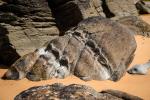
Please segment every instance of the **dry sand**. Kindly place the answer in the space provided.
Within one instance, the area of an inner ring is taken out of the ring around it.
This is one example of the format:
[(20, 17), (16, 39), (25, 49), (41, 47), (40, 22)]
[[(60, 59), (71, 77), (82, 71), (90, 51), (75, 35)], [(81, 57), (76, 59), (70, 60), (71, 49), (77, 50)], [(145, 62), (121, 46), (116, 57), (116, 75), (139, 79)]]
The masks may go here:
[[(87, 85), (92, 87), (98, 91), (100, 91), (104, 89), (112, 89), (124, 91), (131, 94), (139, 96), (145, 99), (146, 100), (150, 100), (150, 73), (149, 71), (148, 75), (132, 75), (126, 74), (119, 82), (103, 81), (93, 81), (85, 82), (73, 76), (71, 76), (65, 79), (54, 79), (45, 81), (35, 82), (30, 81), (26, 79), (21, 80), (17, 81), (11, 80), (2, 80), (0, 79), (0, 100), (13, 100), (13, 99), (16, 95), (24, 90), (29, 88), (33, 86), (45, 85), (47, 84), (58, 83), (62, 83), (66, 84), (66, 85), (75, 83), (76, 84), (82, 84)], [(143, 63), (147, 62), (150, 58), (150, 38), (146, 38), (141, 36), (136, 36), (137, 45), (138, 47), (135, 54), (135, 57), (131, 65)], [(150, 15), (145, 15), (141, 18), (150, 24)], [(0, 77), (6, 72), (6, 69), (0, 69)]]

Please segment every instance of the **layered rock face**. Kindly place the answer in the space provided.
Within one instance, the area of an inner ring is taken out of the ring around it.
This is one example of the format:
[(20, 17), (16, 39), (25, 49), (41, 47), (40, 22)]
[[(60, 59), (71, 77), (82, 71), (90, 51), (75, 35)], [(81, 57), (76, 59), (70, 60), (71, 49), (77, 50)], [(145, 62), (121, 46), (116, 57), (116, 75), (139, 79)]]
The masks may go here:
[[(44, 44), (45, 42), (50, 40), (60, 35), (64, 35), (66, 31), (74, 27), (81, 21), (84, 19), (94, 16), (101, 16), (113, 19), (114, 20), (120, 22), (128, 27), (132, 30), (137, 34), (148, 36), (149, 34), (150, 26), (140, 19), (138, 18), (138, 14), (137, 9), (136, 9), (134, 0), (124, 0), (120, 2), (119, 0), (29, 0), (1, 0), (0, 3), (0, 31), (1, 35), (0, 42), (0, 63), (2, 63), (9, 66), (21, 56), (38, 48)], [(130, 24), (130, 20), (134, 23), (132, 24), (131, 22)], [(124, 22), (124, 20), (128, 22), (128, 23)]]
[[(26, 53), (34, 50), (42, 45), (47, 41), (59, 35), (59, 31), (57, 27), (56, 26), (55, 20), (52, 15), (51, 11), (46, 0), (6, 0), (0, 6), (0, 33), (1, 37), (0, 41), (1, 41), (0, 49), (1, 54), (0, 58), (2, 62), (9, 65), (13, 63), (15, 61), (12, 59), (16, 59), (15, 60), (21, 55), (27, 54)], [(8, 57), (3, 57), (4, 56), (10, 56), (10, 61), (5, 59), (6, 58), (8, 59)], [(13, 56), (11, 55), (18, 56), (17, 58), (12, 58)], [(15, 52), (15, 48), (16, 50), (18, 52)], [(11, 48), (9, 51), (8, 48)], [(10, 62), (10, 64), (6, 63), (9, 62)]]
[[(72, 27), (77, 25), (80, 21), (86, 18), (93, 16), (98, 16), (100, 15), (105, 16), (101, 7), (101, 1), (99, 0), (89, 0), (85, 1), (79, 0), (29, 0), (31, 1), (25, 0), (2, 0), (0, 4), (0, 20), (1, 40), (1, 49), (0, 51), (2, 52), (0, 55), (1, 63), (8, 65), (10, 65), (15, 61), (21, 56), (25, 54), (38, 48), (46, 42), (58, 36), (59, 35), (63, 35), (65, 31), (66, 31)], [(5, 56), (2, 54), (6, 54)]]
[(16, 96), (14, 100), (30, 100), (34, 99), (39, 100), (48, 100), (46, 99), (55, 100), (142, 100), (142, 99), (136, 96), (134, 96), (124, 92), (113, 90), (107, 90), (100, 92), (95, 91), (93, 88), (87, 86), (75, 84), (67, 85), (69, 86), (63, 86), (65, 85), (58, 83), (56, 83), (51, 85), (41, 86), (33, 87), (29, 89), (22, 92)]
[[(49, 79), (54, 77), (57, 78), (64, 78), (71, 74), (73, 74), (85, 81), (90, 80), (108, 80), (117, 81), (123, 76), (127, 69), (133, 58), (136, 47), (136, 43), (133, 34), (133, 32), (129, 30), (125, 27), (118, 23), (102, 17), (92, 17), (87, 19), (80, 22), (78, 26), (66, 32), (66, 35), (57, 38), (52, 40), (46, 44), (42, 47), (36, 50), (36, 51), (32, 53), (38, 56), (30, 57), (33, 54), (28, 54), (24, 56), (13, 64), (11, 68), (6, 72), (5, 77), (7, 79), (21, 79), (26, 77), (30, 80), (37, 81), (45, 79)], [(29, 61), (28, 58), (33, 58)]]

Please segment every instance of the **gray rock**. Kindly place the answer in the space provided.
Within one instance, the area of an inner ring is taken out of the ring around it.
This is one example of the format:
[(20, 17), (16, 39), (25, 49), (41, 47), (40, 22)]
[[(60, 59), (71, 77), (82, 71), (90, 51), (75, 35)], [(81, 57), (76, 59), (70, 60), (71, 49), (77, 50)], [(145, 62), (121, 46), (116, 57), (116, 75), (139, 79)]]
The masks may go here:
[(147, 74), (149, 69), (150, 69), (150, 61), (148, 62), (143, 64), (139, 64), (135, 65), (127, 71), (129, 74), (133, 74), (134, 76), (134, 74), (141, 75), (146, 75)]
[(142, 35), (148, 37), (150, 37), (150, 25), (144, 21), (139, 17), (135, 16), (127, 16), (129, 17), (124, 17), (119, 19), (118, 22), (126, 26), (133, 31), (134, 31), (135, 34)]
[[(15, 77), (17, 76), (12, 74), (15, 73), (19, 73), (17, 74), (18, 80), (20, 76), (23, 77), (21, 78), (26, 77), (30, 80), (37, 81), (45, 79), (49, 79), (54, 77), (57, 78), (64, 78), (71, 74), (73, 74), (85, 81), (90, 80), (107, 80), (118, 81), (125, 73), (134, 56), (134, 53), (136, 49), (136, 44), (132, 31), (128, 30), (127, 28), (120, 24), (105, 18), (101, 17), (91, 17), (79, 23), (78, 26), (66, 32), (66, 35), (59, 37), (48, 42), (42, 47), (33, 52), (33, 54), (35, 53), (40, 58), (34, 57), (38, 59), (36, 60), (33, 59), (29, 60), (25, 59), (30, 56), (30, 54), (27, 56), (23, 56), (21, 61), (21, 63), (19, 59), (16, 63), (13, 64), (12, 69), (17, 69), (15, 70), (8, 70), (4, 76), (7, 79), (15, 79), (12, 77), (16, 76)], [(35, 64), (30, 68), (28, 68), (31, 63), (31, 62)], [(31, 70), (26, 70), (26, 69), (30, 69)]]
[(63, 85), (59, 83), (56, 83), (51, 85), (41, 86), (33, 87), (29, 89), (22, 92), (15, 97), (14, 100), (34, 100), (32, 99), (41, 100), (49, 100), (47, 99), (54, 100), (142, 100), (142, 99), (136, 96), (131, 95), (124, 92), (113, 90), (109, 90), (103, 91), (99, 93), (92, 88), (88, 86), (83, 85), (73, 84), (66, 86)]

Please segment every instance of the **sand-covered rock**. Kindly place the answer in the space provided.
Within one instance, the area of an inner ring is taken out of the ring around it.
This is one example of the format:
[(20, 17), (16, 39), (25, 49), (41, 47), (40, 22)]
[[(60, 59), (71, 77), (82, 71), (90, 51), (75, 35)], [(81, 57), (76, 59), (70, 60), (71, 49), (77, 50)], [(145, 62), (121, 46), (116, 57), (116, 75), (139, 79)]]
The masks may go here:
[(22, 92), (15, 97), (14, 100), (30, 100), (34, 99), (39, 100), (45, 100), (49, 99), (58, 100), (142, 100), (142, 99), (136, 96), (134, 96), (124, 92), (113, 90), (107, 90), (100, 92), (95, 91), (94, 89), (88, 86), (83, 85), (73, 84), (67, 86), (63, 86), (65, 85), (58, 83), (56, 83), (51, 85), (41, 86), (33, 87), (29, 89)]
[[(136, 49), (136, 43), (132, 31), (120, 24), (114, 21), (101, 17), (91, 17), (79, 23), (78, 26), (66, 32), (66, 35), (54, 39), (47, 43), (42, 47), (33, 52), (40, 57), (34, 56), (38, 59), (33, 61), (33, 59), (29, 60), (26, 59), (30, 54), (28, 56), (24, 56), (19, 60), (15, 62), (12, 66), (6, 73), (4, 77), (7, 79), (14, 79), (14, 77), (18, 77), (15, 79), (21, 79), (26, 77), (30, 80), (36, 81), (53, 78), (53, 77), (58, 78), (64, 78), (71, 74), (73, 74), (85, 81), (90, 80), (107, 80), (118, 81), (125, 73), (134, 56), (134, 53)], [(31, 62), (35, 64), (30, 68), (28, 66)], [(18, 73), (17, 76), (12, 73)], [(31, 70), (25, 70), (29, 69)]]

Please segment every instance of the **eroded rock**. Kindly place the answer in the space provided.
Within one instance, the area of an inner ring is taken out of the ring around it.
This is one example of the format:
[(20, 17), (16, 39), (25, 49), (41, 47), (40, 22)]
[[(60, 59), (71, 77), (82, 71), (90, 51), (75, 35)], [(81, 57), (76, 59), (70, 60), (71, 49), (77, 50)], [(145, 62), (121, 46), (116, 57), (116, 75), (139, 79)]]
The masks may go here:
[[(0, 31), (1, 39), (0, 37), (1, 44), (4, 46), (0, 46), (1, 51), (0, 52), (0, 58), (2, 63), (7, 65), (11, 65), (13, 62), (17, 60), (19, 55), (21, 55), (21, 56), (27, 53), (32, 51), (41, 46), (47, 41), (52, 39), (58, 36), (59, 35), (59, 31), (57, 27), (56, 26), (55, 19), (52, 15), (52, 13), (46, 0), (2, 0), (5, 1), (0, 6)], [(4, 49), (8, 52), (12, 52), (10, 53), (12, 54), (8, 53), (5, 55), (4, 54), (2, 50), (4, 50)], [(9, 50), (4, 48), (6, 47), (12, 48), (15, 50)], [(7, 35), (3, 30), (1, 29), (5, 29), (7, 31)], [(4, 38), (7, 38), (6, 42), (5, 40), (4, 42)], [(5, 58), (4, 60), (4, 56), (8, 56), (10, 57), (5, 57), (6, 59)], [(9, 59), (11, 60), (6, 60)], [(12, 56), (13, 54), (13, 58)]]
[(120, 23), (126, 26), (133, 31), (134, 31), (135, 34), (144, 35), (142, 36), (150, 37), (150, 25), (144, 21), (139, 17), (135, 16), (128, 16), (126, 17), (121, 18), (117, 21)]
[(76, 26), (78, 23), (84, 19), (89, 18), (87, 17), (98, 16), (105, 16), (104, 12), (103, 14), (102, 4), (101, 0), (48, 0), (50, 6), (54, 15), (54, 16), (56, 19), (58, 26), (59, 27), (61, 31), (66, 31), (72, 27)]
[(109, 90), (103, 91), (99, 93), (92, 88), (88, 86), (83, 85), (73, 84), (67, 86), (63, 86), (65, 85), (58, 83), (56, 83), (51, 85), (41, 86), (33, 87), (29, 89), (22, 92), (16, 96), (14, 100), (32, 100), (30, 99), (43, 100), (51, 99), (60, 100), (84, 100), (82, 99), (87, 100), (142, 100), (142, 99), (136, 96), (134, 96), (124, 92), (113, 90)]
[(138, 0), (135, 5), (136, 5), (136, 7), (138, 10), (140, 14), (150, 14), (150, 8), (144, 1), (140, 0)]
[(116, 19), (121, 18), (127, 16), (138, 16), (138, 13), (136, 8), (134, 4), (134, 0), (120, 0), (122, 1), (118, 0), (101, 0), (107, 5), (104, 7), (108, 8), (106, 9), (107, 11), (108, 17), (115, 17)]
[[(16, 70), (15, 73), (19, 73), (18, 77), (22, 76), (26, 77), (30, 80), (37, 81), (45, 79), (49, 79), (54, 77), (57, 78), (64, 78), (71, 74), (73, 74), (85, 81), (90, 80), (107, 80), (118, 81), (125, 73), (134, 56), (134, 53), (136, 49), (136, 44), (132, 31), (128, 30), (127, 28), (120, 24), (110, 20), (111, 19), (106, 19), (102, 17), (91, 17), (79, 23), (78, 26), (66, 32), (66, 35), (59, 37), (48, 42), (42, 47), (33, 52), (34, 53), (38, 52), (36, 54), (40, 57), (35, 61), (32, 58), (29, 62), (25, 58), (31, 55), (21, 57), (23, 60), (22, 62), (18, 62), (18, 60), (12, 67), (20, 70)], [(14, 74), (13, 76), (11, 69), (10, 68), (5, 75), (6, 79), (13, 79)], [(32, 62), (34, 62), (35, 63), (34, 64), (30, 70), (26, 70), (26, 69), (30, 69), (26, 66)], [(22, 69), (23, 67), (24, 73), (20, 73), (20, 72)], [(26, 64), (22, 63), (26, 62)], [(19, 64), (19, 69), (18, 67)]]

